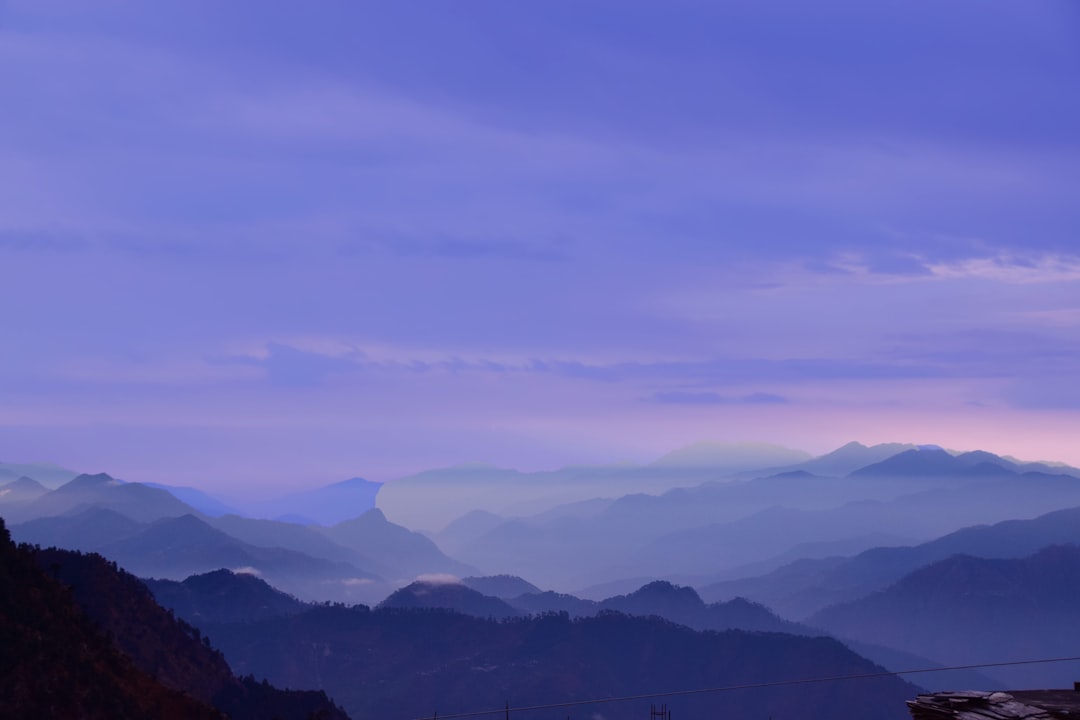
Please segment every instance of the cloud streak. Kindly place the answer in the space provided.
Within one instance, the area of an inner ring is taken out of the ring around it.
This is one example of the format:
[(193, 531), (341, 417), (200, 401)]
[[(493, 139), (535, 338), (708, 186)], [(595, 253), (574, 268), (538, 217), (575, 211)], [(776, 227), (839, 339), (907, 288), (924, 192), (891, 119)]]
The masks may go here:
[(790, 400), (783, 396), (770, 393), (759, 392), (737, 397), (726, 396), (718, 393), (707, 391), (693, 391), (669, 390), (667, 391), (658, 391), (651, 396), (650, 400), (659, 403), (679, 405), (725, 405), (736, 404), (759, 405), (788, 404)]

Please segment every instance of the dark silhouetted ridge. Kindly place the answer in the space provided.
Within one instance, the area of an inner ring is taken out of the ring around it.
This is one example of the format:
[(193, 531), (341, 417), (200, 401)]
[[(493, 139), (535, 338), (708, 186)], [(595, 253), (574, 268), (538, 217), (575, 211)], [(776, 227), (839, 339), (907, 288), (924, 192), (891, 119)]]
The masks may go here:
[[(213, 636), (237, 670), (265, 675), (273, 682), (291, 686), (309, 686), (318, 681), (356, 718), (417, 717), (499, 707), (508, 700), (516, 706), (635, 694), (652, 690), (719, 686), (775, 680), (877, 672), (881, 670), (834, 640), (772, 633), (699, 632), (656, 618), (636, 618), (612, 611), (576, 621), (561, 613), (497, 621), (454, 613), (422, 610), (318, 607), (294, 617), (213, 628)], [(824, 684), (673, 699), (669, 704), (676, 718), (798, 718), (805, 720), (905, 719), (904, 701), (917, 690), (893, 676), (870, 681)], [(637, 705), (600, 705), (568, 710), (575, 716), (631, 717)]]
[(435, 583), (418, 581), (396, 591), (386, 598), (378, 607), (383, 608), (409, 608), (446, 609), (477, 617), (506, 618), (520, 615), (520, 612), (501, 599), (484, 595), (460, 583), (443, 582)]
[(683, 614), (703, 611), (706, 606), (693, 588), (677, 586), (667, 581), (654, 581), (627, 595), (612, 597), (602, 602), (600, 607), (636, 615), (656, 615), (670, 619)]
[(159, 604), (174, 611), (180, 618), (197, 625), (257, 620), (297, 614), (308, 608), (307, 604), (274, 588), (258, 577), (223, 569), (189, 577), (181, 582), (168, 580), (144, 580)]
[(205, 704), (164, 686), (113, 645), (81, 610), (67, 588), (40, 569), (37, 553), (29, 546), (16, 547), (0, 519), (0, 636), (0, 718), (84, 718), (88, 720), (164, 719), (168, 720), (221, 718), (219, 712)]
[(551, 591), (537, 593), (530, 593), (519, 596), (510, 600), (511, 604), (523, 614), (566, 613), (572, 617), (588, 617), (596, 614), (599, 609), (599, 605), (597, 601), (579, 598), (573, 595), (558, 593)]
[(140, 671), (154, 678), (167, 688), (184, 693), (198, 701), (215, 707), (233, 720), (257, 720), (273, 716), (285, 720), (305, 720), (318, 712), (327, 720), (343, 720), (346, 716), (332, 704), (321, 691), (283, 691), (251, 679), (236, 679), (221, 653), (208, 646), (197, 629), (177, 619), (157, 603), (149, 589), (139, 580), (98, 555), (87, 555), (70, 551), (51, 549), (34, 552), (33, 557), (39, 567), (68, 588), (81, 610)]

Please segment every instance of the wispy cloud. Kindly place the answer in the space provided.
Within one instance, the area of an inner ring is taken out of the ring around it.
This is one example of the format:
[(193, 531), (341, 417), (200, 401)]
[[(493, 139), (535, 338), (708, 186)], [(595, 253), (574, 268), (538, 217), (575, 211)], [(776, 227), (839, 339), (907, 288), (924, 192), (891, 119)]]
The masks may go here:
[(321, 385), (331, 376), (356, 371), (362, 366), (364, 359), (359, 354), (335, 355), (301, 350), (284, 344), (272, 342), (267, 344), (264, 352), (257, 356), (247, 355), (210, 358), (212, 364), (257, 366), (265, 369), (267, 377), (272, 384), (291, 387), (313, 387)]
[(936, 281), (983, 280), (1009, 284), (1044, 284), (1080, 281), (1080, 256), (1055, 253), (1030, 253), (1008, 252), (984, 253), (947, 258), (935, 258), (915, 252), (895, 253), (850, 253), (840, 254), (823, 261), (808, 261), (802, 266), (813, 273), (827, 276), (838, 275), (843, 279), (874, 283), (902, 283)]
[(462, 584), (462, 580), (458, 577), (451, 574), (441, 573), (434, 573), (430, 574), (423, 574), (419, 575), (415, 578), (415, 582), (434, 585), (458, 585)]
[(344, 256), (363, 256), (378, 252), (388, 252), (404, 258), (417, 257), (432, 257), (453, 260), (467, 260), (486, 259), (555, 262), (567, 261), (570, 257), (563, 243), (515, 239), (511, 237), (499, 239), (472, 237), (449, 237), (445, 236), (417, 237), (392, 233), (384, 234), (376, 232), (374, 238), (348, 240), (339, 244), (339, 252)]
[(725, 405), (738, 404), (759, 405), (786, 404), (791, 401), (787, 398), (777, 394), (758, 392), (740, 396), (729, 396), (714, 392), (705, 391), (701, 392), (677, 390), (657, 391), (649, 399), (654, 402), (679, 405)]
[(946, 280), (965, 279), (987, 280), (1010, 284), (1042, 284), (1080, 281), (1080, 256), (1047, 254), (1028, 256), (1007, 253), (990, 257), (974, 258), (948, 263), (927, 264), (929, 269), (934, 278)]
[[(536, 374), (607, 383), (670, 380), (686, 382), (732, 384), (757, 381), (811, 382), (825, 380), (858, 380), (949, 377), (957, 372), (946, 364), (927, 361), (889, 360), (872, 361), (841, 358), (794, 358), (777, 360), (761, 358), (724, 357), (701, 359), (604, 362), (588, 359), (557, 358), (545, 359), (526, 356), (463, 356), (431, 350), (410, 353), (404, 349), (382, 348), (380, 355), (370, 354), (357, 345), (329, 343), (324, 339), (320, 345), (302, 348), (273, 341), (251, 353), (210, 358), (212, 363), (235, 364), (264, 367), (271, 382), (288, 385), (315, 385), (333, 375), (368, 370), (409, 373)], [(704, 392), (662, 391), (655, 397), (660, 402), (709, 403), (776, 403), (786, 401), (783, 397), (765, 392), (730, 397)]]

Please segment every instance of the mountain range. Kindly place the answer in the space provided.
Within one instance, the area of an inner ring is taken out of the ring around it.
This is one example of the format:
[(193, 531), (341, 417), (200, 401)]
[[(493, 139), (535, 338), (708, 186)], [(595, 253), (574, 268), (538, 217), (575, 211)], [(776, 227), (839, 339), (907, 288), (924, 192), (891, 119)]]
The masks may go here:
[(100, 553), (134, 574), (158, 578), (183, 579), (191, 575), (223, 568), (251, 573), (267, 578), (280, 587), (314, 599), (330, 595), (346, 597), (350, 589), (376, 583), (379, 578), (374, 574), (344, 562), (338, 562), (279, 547), (264, 547), (246, 543), (209, 525), (206, 521), (190, 514), (149, 523), (138, 523), (109, 510), (91, 508), (77, 514), (36, 520), (12, 527), (12, 534), (21, 541), (49, 545), (59, 540), (68, 548)]
[(479, 510), (502, 516), (535, 515), (560, 505), (601, 497), (616, 497), (637, 492), (655, 492), (720, 479), (731, 475), (811, 459), (807, 453), (764, 443), (708, 443), (696, 444), (673, 452), (648, 465), (573, 466), (558, 470), (528, 473), (482, 464), (474, 464), (427, 471), (386, 483), (379, 492), (378, 505), (394, 521), (422, 530), (438, 532), (466, 513)]
[[(790, 560), (796, 548), (827, 554), (830, 546), (859, 551), (877, 545), (883, 535), (923, 542), (968, 525), (1035, 516), (1058, 508), (1080, 505), (1080, 478), (1065, 474), (1052, 474), (1000, 458), (991, 463), (988, 453), (951, 454), (935, 448), (906, 450), (841, 477), (818, 476), (801, 469), (745, 480), (712, 481), (655, 495), (629, 494), (610, 501), (579, 503), (553, 508), (535, 516), (506, 519), (497, 525), (490, 514), (465, 516), (451, 525), (457, 558), (490, 573), (524, 572), (544, 586), (570, 593), (588, 585), (630, 578), (658, 577), (704, 585), (742, 566)], [(874, 449), (848, 447), (844, 454), (865, 455)], [(470, 522), (483, 526), (470, 531)]]
[[(903, 584), (906, 596), (873, 606), (886, 616), (900, 617), (906, 606), (932, 602), (934, 583), (909, 579), (961, 554), (977, 559), (1020, 559), (1051, 545), (1080, 542), (1080, 482), (1071, 469), (1051, 463), (1026, 463), (980, 451), (959, 454), (934, 446), (862, 445), (855, 443), (814, 459), (770, 446), (698, 446), (678, 451), (650, 465), (569, 468), (551, 473), (521, 473), (474, 466), (433, 472), (409, 492), (430, 485), (445, 515), (469, 508), (438, 532), (424, 534), (390, 521), (380, 507), (334, 522), (293, 513), (295, 521), (247, 517), (186, 488), (122, 482), (104, 474), (77, 476), (53, 490), (23, 475), (0, 487), (0, 514), (15, 520), (10, 532), (21, 541), (95, 552), (148, 580), (160, 602), (207, 630), (256, 621), (283, 627), (318, 610), (316, 602), (379, 604), (372, 616), (461, 614), (513, 624), (555, 613), (573, 622), (600, 619), (614, 613), (637, 618), (657, 617), (697, 632), (768, 632), (812, 638), (827, 633), (891, 669), (953, 662), (953, 658), (922, 636), (917, 644), (874, 633), (888, 626), (876, 619), (851, 627), (835, 615)], [(408, 505), (389, 488), (357, 479), (311, 492), (351, 509), (356, 498)], [(988, 601), (975, 591), (971, 616), (987, 611)], [(1011, 590), (1025, 575), (998, 573)], [(985, 687), (1011, 676), (967, 678)], [(775, 463), (759, 470), (737, 470), (751, 463)], [(1062, 570), (1059, 592), (1073, 592)], [(553, 482), (550, 495), (541, 496), (544, 479)], [(186, 497), (215, 512), (204, 512), (179, 497)], [(977, 588), (980, 573), (965, 574)], [(598, 487), (612, 495), (588, 497)], [(1053, 580), (1038, 587), (1051, 594)], [(508, 502), (521, 489), (520, 504)]]
[(873, 548), (852, 557), (834, 557), (816, 560), (808, 559), (799, 560), (761, 576), (710, 584), (701, 588), (703, 597), (714, 600), (742, 596), (760, 601), (789, 617), (804, 618), (829, 605), (853, 600), (889, 586), (908, 573), (926, 565), (960, 554), (989, 558), (1021, 558), (1053, 544), (1080, 544), (1080, 506), (1051, 512), (1032, 519), (1003, 521), (992, 525), (968, 527), (919, 545)]
[[(881, 671), (834, 640), (773, 633), (700, 632), (657, 618), (634, 618), (613, 611), (575, 620), (563, 613), (499, 620), (472, 617), (448, 611), (337, 606), (314, 608), (298, 615), (255, 622), (210, 626), (204, 629), (238, 672), (259, 674), (285, 686), (320, 686), (356, 717), (420, 717), (498, 708), (640, 694), (655, 688), (671, 690)], [(668, 703), (679, 717), (718, 715), (820, 718), (905, 718), (903, 700), (917, 692), (914, 687), (892, 676), (872, 681), (675, 698)], [(640, 704), (598, 703), (586, 711), (604, 716), (642, 712)]]
[[(749, 668), (724, 670), (740, 677), (775, 677), (778, 671), (806, 675), (828, 668), (873, 667), (830, 640), (773, 633), (777, 628), (806, 634), (806, 628), (782, 621), (763, 608), (740, 600), (709, 609), (691, 589), (655, 582), (630, 595), (593, 604), (590, 618), (573, 621), (567, 612), (523, 613), (508, 603), (455, 582), (418, 582), (388, 597), (374, 613), (365, 607), (319, 606), (287, 597), (257, 578), (221, 571), (192, 577), (183, 582), (150, 582), (157, 599), (222, 645), (234, 669), (292, 685), (318, 683), (358, 717), (393, 708), (419, 717), (426, 702), (489, 702), (493, 690), (526, 701), (546, 695), (572, 699), (585, 689), (608, 688), (615, 694), (635, 683), (695, 680), (716, 657), (738, 653), (755, 659)], [(688, 704), (680, 709), (748, 711), (743, 702), (780, 709), (797, 699), (771, 694), (728, 704)], [(742, 628), (725, 634), (702, 633), (670, 623), (671, 617), (717, 625), (707, 617), (711, 610), (727, 614), (722, 626)], [(851, 698), (846, 693), (828, 692), (821, 710), (849, 718)], [(903, 690), (879, 688), (864, 689), (872, 696)], [(603, 677), (603, 684), (582, 684), (580, 678)], [(519, 579), (490, 579), (500, 585), (525, 583)], [(716, 650), (702, 650), (701, 643), (715, 644)]]
[(16, 522), (60, 515), (91, 506), (107, 507), (136, 521), (147, 522), (164, 518), (175, 517), (194, 511), (191, 507), (184, 503), (166, 490), (137, 483), (125, 483), (103, 473), (92, 475), (79, 475), (56, 489), (23, 503), (2, 503), (0, 510), (10, 522)]
[(147, 579), (143, 581), (155, 597), (157, 602), (188, 622), (196, 626), (222, 623), (251, 621), (296, 614), (308, 609), (310, 605), (273, 587), (263, 580), (253, 575), (221, 569), (203, 574), (193, 575), (181, 581), (158, 579)]
[(79, 476), (55, 490), (42, 492), (34, 480), (13, 481), (8, 503), (0, 494), (0, 511), (17, 521), (11, 531), (20, 541), (102, 553), (136, 574), (178, 580), (194, 574), (222, 568), (243, 569), (263, 575), (278, 585), (306, 598), (358, 601), (379, 599), (396, 586), (425, 573), (473, 574), (476, 569), (445, 556), (429, 538), (389, 522), (379, 510), (372, 508), (359, 517), (328, 527), (246, 518), (235, 515), (208, 517), (175, 497), (167, 489), (119, 481), (103, 474)]
[[(856, 600), (831, 606), (812, 615), (806, 622), (843, 636), (923, 654), (952, 665), (1076, 656), (1080, 636), (1080, 547), (1073, 545), (1047, 547), (1028, 557), (1003, 559), (955, 555), (913, 571), (885, 589)], [(1069, 663), (993, 668), (983, 671), (1015, 687), (1066, 687), (1080, 674), (1080, 660)]]
[[(646, 584), (634, 592), (594, 602), (563, 594), (531, 591), (514, 598), (498, 598), (478, 592), (476, 586), (503, 588), (529, 586), (524, 579), (501, 577), (469, 578), (470, 585), (448, 579), (418, 581), (391, 594), (379, 604), (380, 608), (454, 612), (475, 617), (501, 619), (563, 613), (574, 619), (614, 612), (640, 617), (657, 617), (697, 630), (733, 630), (786, 633), (818, 638), (826, 632), (808, 625), (785, 621), (761, 605), (741, 599), (706, 605), (692, 589), (660, 581)], [(221, 624), (296, 615), (313, 607), (275, 589), (257, 577), (218, 571), (178, 581), (146, 580), (159, 602), (182, 618), (205, 630)], [(844, 642), (871, 661), (893, 670), (935, 667), (941, 664), (914, 653), (844, 638)], [(997, 688), (998, 682), (972, 671), (951, 671), (924, 676), (919, 682), (925, 687), (938, 690), (959, 686)]]
[(251, 503), (250, 514), (259, 517), (269, 518), (307, 525), (315, 524), (329, 526), (357, 517), (376, 507), (376, 498), (383, 484), (358, 477), (350, 479), (322, 487), (288, 494), (278, 498)]

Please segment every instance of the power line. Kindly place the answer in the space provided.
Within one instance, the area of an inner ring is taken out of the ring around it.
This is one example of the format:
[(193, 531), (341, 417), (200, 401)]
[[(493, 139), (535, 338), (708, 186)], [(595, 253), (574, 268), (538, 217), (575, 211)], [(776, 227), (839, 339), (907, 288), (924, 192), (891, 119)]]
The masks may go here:
[[(453, 720), (519, 712), (563, 708), (586, 705), (702, 694), (716, 693), (740, 690), (802, 685), (848, 680), (870, 679), (914, 674), (1038, 664), (1080, 661), (1080, 656), (1051, 658), (972, 664), (943, 667), (911, 669), (905, 670), (776, 681), (674, 691), (649, 693), (516, 707), (506, 707), (497, 709), (433, 716), (439, 720)], [(432, 715), (413, 719), (416, 720), (432, 720)]]

